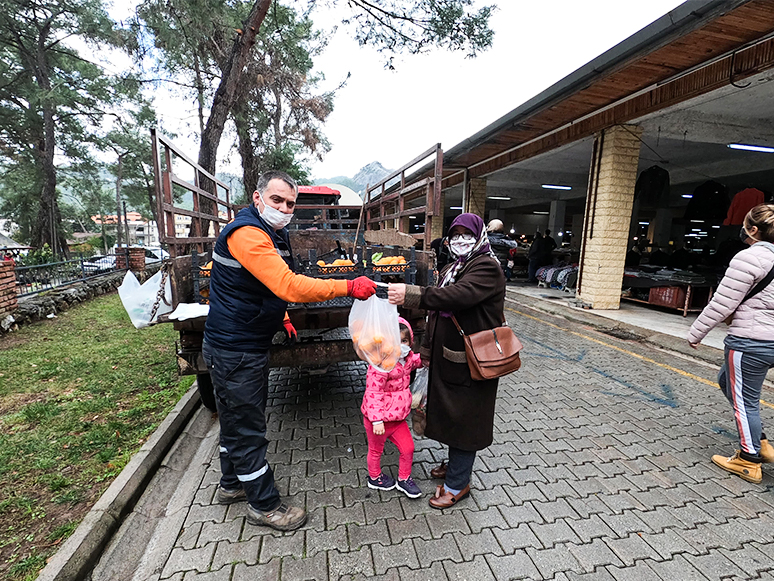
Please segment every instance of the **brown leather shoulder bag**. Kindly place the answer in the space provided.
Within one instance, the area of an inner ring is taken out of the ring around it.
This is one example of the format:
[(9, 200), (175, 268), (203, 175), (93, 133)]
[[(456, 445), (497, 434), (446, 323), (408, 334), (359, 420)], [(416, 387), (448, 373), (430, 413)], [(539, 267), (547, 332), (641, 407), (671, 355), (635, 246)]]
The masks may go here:
[(521, 365), (519, 353), (523, 347), (520, 341), (511, 328), (506, 325), (504, 320), (502, 326), (467, 335), (463, 331), (454, 315), (451, 316), (452, 320), (464, 340), (467, 360), (473, 381), (482, 381), (501, 377), (519, 369)]

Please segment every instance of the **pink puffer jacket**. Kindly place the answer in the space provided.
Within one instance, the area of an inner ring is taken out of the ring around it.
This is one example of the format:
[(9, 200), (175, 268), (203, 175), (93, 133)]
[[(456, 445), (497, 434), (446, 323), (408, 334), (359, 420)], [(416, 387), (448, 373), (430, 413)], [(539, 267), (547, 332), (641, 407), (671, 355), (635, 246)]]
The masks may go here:
[(422, 364), (419, 354), (411, 352), (407, 357), (404, 364), (399, 363), (388, 373), (381, 372), (370, 366), (368, 367), (366, 383), (366, 389), (360, 411), (372, 422), (385, 421), (383, 422), (400, 421), (405, 420), (411, 409), (412, 394), (409, 388), (410, 374), (413, 369), (418, 369)]
[(690, 328), (687, 341), (696, 345), (719, 323), (733, 313), (733, 321), (729, 329), (729, 334), (734, 336), (760, 340), (774, 340), (774, 282), (750, 299), (742, 303), (747, 293), (768, 274), (774, 264), (774, 244), (766, 242), (757, 242), (749, 248), (739, 252), (732, 260), (717, 290), (710, 301)]

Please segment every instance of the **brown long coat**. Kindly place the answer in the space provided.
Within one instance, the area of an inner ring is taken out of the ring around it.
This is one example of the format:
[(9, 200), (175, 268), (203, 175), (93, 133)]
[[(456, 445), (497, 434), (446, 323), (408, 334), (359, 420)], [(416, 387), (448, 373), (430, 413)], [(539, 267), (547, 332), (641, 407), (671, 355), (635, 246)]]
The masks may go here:
[(500, 265), (488, 255), (480, 255), (466, 264), (454, 283), (443, 288), (407, 286), (405, 306), (411, 308), (422, 308), (431, 311), (421, 350), (430, 360), (425, 436), (461, 450), (476, 451), (487, 447), (493, 442), (493, 423), (498, 380), (473, 381), (465, 357), (464, 342), (451, 319), (440, 315), (439, 311), (452, 311), (464, 332), (470, 334), (502, 325), (506, 282)]

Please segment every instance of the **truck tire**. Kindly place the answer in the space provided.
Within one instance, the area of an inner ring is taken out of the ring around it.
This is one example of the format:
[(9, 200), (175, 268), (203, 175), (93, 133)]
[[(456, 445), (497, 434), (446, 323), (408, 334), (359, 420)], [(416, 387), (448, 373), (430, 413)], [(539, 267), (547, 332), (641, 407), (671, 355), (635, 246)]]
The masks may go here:
[(217, 412), (212, 381), (209, 374), (198, 374), (197, 379), (198, 391), (203, 405), (212, 412)]

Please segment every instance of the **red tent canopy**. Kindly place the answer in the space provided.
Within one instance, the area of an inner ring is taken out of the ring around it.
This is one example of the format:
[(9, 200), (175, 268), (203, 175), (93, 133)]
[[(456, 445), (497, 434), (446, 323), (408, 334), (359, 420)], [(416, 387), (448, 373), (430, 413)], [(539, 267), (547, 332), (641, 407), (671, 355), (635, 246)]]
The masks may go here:
[(298, 186), (299, 193), (309, 194), (328, 195), (332, 195), (340, 197), (341, 193), (338, 191), (326, 186)]

